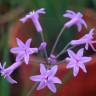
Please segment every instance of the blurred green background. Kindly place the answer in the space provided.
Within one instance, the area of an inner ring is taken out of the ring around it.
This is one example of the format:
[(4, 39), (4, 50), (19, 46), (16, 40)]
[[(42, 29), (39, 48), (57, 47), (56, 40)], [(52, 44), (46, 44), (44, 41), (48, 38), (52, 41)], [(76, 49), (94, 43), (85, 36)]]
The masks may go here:
[[(95, 13), (96, 9), (96, 0), (0, 0), (0, 61), (2, 62), (6, 61), (7, 62), (7, 66), (9, 66), (11, 62), (13, 62), (11, 58), (10, 60), (11, 56), (9, 50), (10, 46), (9, 45), (9, 39), (12, 38), (8, 35), (10, 35), (10, 28), (12, 28), (12, 25), (16, 23), (17, 22), (19, 22), (19, 18), (23, 17), (27, 13), (32, 10), (35, 9), (35, 10), (44, 7), (46, 10), (46, 15), (40, 17), (40, 20), (42, 24), (44, 32), (44, 37), (45, 35), (46, 40), (50, 46), (48, 49), (48, 51), (49, 53), (51, 49), (54, 42), (56, 38), (56, 37), (60, 31), (63, 26), (63, 25), (65, 21), (66, 23), (67, 19), (63, 17), (65, 10), (69, 10), (82, 11), (88, 8), (91, 8)], [(61, 40), (58, 46), (57, 47), (56, 52), (58, 53), (71, 39), (75, 37), (76, 29), (75, 27), (74, 27), (69, 30), (66, 30), (63, 34), (61, 38)], [(10, 85), (4, 78), (0, 77), (0, 96), (10, 96), (11, 94), (11, 90)], [(37, 41), (38, 43), (38, 39), (37, 37)], [(14, 92), (16, 91), (17, 93), (16, 89)], [(23, 92), (23, 91), (24, 90), (20, 91)], [(17, 74), (19, 74), (18, 72)], [(20, 87), (19, 85), (18, 87)]]

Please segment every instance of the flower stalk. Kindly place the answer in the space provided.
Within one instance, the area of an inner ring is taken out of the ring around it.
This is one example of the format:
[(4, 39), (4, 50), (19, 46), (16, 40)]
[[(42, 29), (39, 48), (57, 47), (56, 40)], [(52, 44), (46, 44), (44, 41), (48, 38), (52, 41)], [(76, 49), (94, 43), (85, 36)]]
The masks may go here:
[(57, 37), (57, 38), (53, 46), (50, 54), (53, 54), (55, 50), (57, 44), (62, 34), (65, 29), (65, 27), (63, 26), (58, 36)]

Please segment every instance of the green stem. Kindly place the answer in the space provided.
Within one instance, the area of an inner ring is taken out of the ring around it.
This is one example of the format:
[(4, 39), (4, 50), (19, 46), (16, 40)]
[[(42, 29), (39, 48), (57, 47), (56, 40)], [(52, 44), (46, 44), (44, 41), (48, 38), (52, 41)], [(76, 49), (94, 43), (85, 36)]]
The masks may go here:
[(63, 27), (60, 32), (59, 35), (58, 35), (56, 40), (52, 48), (51, 53), (52, 55), (54, 51), (59, 40), (62, 34), (65, 29), (65, 27)]
[(67, 62), (65, 58), (64, 60), (62, 60), (56, 63), (56, 65), (63, 64), (63, 63), (66, 64)]
[(44, 36), (42, 32), (40, 32), (41, 38), (43, 42), (45, 41), (44, 38)]
[[(45, 43), (43, 32), (40, 32), (41, 38), (43, 43), (44, 41)], [(45, 55), (46, 61), (48, 57), (46, 48), (45, 47), (44, 52)]]
[(61, 51), (56, 57), (57, 58), (65, 52), (66, 52), (68, 47), (70, 46), (70, 41)]
[(38, 85), (38, 82), (34, 84), (34, 85), (29, 91), (27, 95), (28, 96), (33, 96), (33, 92), (34, 92)]

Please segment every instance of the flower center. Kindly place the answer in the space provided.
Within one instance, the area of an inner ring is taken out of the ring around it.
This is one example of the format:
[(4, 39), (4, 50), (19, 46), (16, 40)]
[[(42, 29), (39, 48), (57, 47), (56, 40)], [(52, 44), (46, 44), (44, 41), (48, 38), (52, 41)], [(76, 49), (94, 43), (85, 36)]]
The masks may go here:
[(76, 58), (77, 59), (75, 59), (78, 64), (80, 60)]
[(27, 53), (27, 48), (24, 48), (24, 52)]
[(48, 80), (48, 76), (44, 77), (45, 80), (47, 81)]

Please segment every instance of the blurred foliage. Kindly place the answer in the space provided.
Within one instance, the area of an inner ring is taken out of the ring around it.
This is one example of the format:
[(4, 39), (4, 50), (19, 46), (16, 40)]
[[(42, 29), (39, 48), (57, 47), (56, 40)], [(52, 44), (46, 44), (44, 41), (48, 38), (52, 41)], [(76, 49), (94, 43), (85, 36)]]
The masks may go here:
[[(0, 50), (2, 62), (6, 61), (8, 65), (6, 66), (8, 66), (11, 61), (10, 62), (9, 49), (8, 42), (9, 32), (11, 25), (15, 23), (17, 18), (18, 18), (22, 15), (23, 16), (28, 12), (34, 9), (37, 9), (43, 7), (46, 9), (46, 15), (42, 17), (39, 18), (41, 18), (40, 20), (44, 29), (44, 34), (46, 39), (48, 43), (51, 47), (47, 50), (50, 51), (55, 40), (57, 36), (60, 31), (60, 30), (63, 26), (64, 23), (67, 19), (62, 16), (64, 14), (65, 10), (69, 9), (72, 10), (81, 11), (87, 8), (93, 8), (91, 9), (96, 10), (96, 0), (0, 0), (0, 16), (5, 16), (6, 13), (10, 14), (11, 11), (13, 10), (17, 10), (10, 15), (9, 15), (6, 17), (8, 21), (4, 22), (5, 23), (0, 23)], [(74, 34), (76, 28), (74, 26), (73, 28), (65, 30), (65, 31), (62, 36), (60, 40), (60, 42), (58, 46), (57, 47), (57, 53), (75, 36), (75, 32)], [(4, 79), (0, 79), (0, 86), (1, 84), (0, 91), (0, 96), (8, 96), (10, 95), (9, 85)], [(16, 9), (19, 7), (23, 10), (19, 15), (17, 15), (19, 10)], [(5, 91), (6, 89), (6, 93)], [(16, 17), (17, 16), (19, 17)]]

